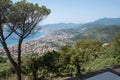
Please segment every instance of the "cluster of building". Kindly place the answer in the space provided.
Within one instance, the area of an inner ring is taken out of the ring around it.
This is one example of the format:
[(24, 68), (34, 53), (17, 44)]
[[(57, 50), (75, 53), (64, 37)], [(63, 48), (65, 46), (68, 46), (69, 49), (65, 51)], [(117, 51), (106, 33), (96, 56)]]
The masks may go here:
[[(45, 34), (45, 35), (38, 39), (27, 42), (22, 44), (22, 55), (26, 54), (30, 52), (39, 53), (43, 53), (49, 51), (57, 50), (61, 47), (64, 46), (66, 41), (69, 41), (72, 36), (73, 35), (69, 35), (61, 31), (57, 31), (59, 32), (50, 32)], [(12, 56), (16, 56), (17, 55), (18, 47), (19, 46), (15, 45), (13, 46), (9, 46), (9, 50), (11, 51), (12, 55)], [(1, 53), (5, 53), (4, 49), (1, 48), (0, 51)]]

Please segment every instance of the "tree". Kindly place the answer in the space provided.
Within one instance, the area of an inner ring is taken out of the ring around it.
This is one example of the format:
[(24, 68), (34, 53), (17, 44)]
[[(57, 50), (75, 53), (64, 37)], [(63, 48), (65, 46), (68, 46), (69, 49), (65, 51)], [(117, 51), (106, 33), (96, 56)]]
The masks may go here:
[(71, 58), (71, 62), (75, 65), (77, 70), (76, 70), (78, 75), (79, 75), (83, 74), (80, 72), (84, 71), (85, 64), (92, 60), (93, 60), (97, 57), (98, 57), (101, 46), (102, 45), (100, 41), (94, 40), (79, 40), (81, 41), (77, 42), (75, 49), (73, 50), (71, 54), (73, 54)]
[(61, 54), (64, 56), (62, 56), (64, 60), (61, 61), (66, 61), (63, 63), (68, 64), (70, 64), (74, 66), (74, 70), (76, 71), (76, 75), (80, 77), (78, 78), (82, 78), (82, 75), (84, 71), (85, 73), (85, 68), (86, 66), (85, 65), (91, 61), (95, 59), (96, 59), (97, 56), (99, 56), (99, 52), (102, 44), (100, 44), (102, 43), (96, 40), (80, 40), (80, 41), (76, 43), (75, 47), (67, 48), (68, 49), (63, 49), (64, 53)]
[(114, 41), (114, 45), (115, 49), (119, 54), (120, 52), (120, 32), (116, 33)]
[(113, 47), (114, 53), (113, 51), (114, 57), (115, 58), (118, 60), (115, 62), (119, 63), (120, 61), (120, 32), (117, 32), (114, 39), (113, 43)]
[[(51, 52), (48, 52), (43, 55), (39, 55), (34, 53), (30, 54), (27, 55), (22, 57), (23, 59), (22, 63), (23, 61), (22, 68), (23, 74), (28, 74), (26, 75), (31, 74), (32, 74), (33, 78), (33, 80), (37, 80), (41, 78), (46, 78), (46, 75), (48, 79), (48, 77), (52, 78), (51, 74), (49, 77), (49, 73), (55, 74), (54, 73), (56, 74), (59, 73), (59, 69), (60, 67), (59, 62), (59, 58), (60, 54), (58, 52), (54, 51)], [(39, 78), (38, 76), (39, 73)]]
[(62, 74), (63, 72), (67, 74), (68, 76), (70, 74), (71, 78), (72, 76), (73, 69), (71, 68), (73, 67), (71, 63), (70, 62), (71, 55), (70, 52), (72, 51), (73, 47), (72, 48), (71, 44), (66, 44), (66, 45), (62, 47), (60, 52), (61, 54), (59, 59), (60, 61), (61, 66), (62, 64), (60, 72), (61, 70)]
[(47, 53), (43, 55), (43, 66), (50, 72), (54, 73), (55, 72), (59, 72), (58, 68), (60, 67), (59, 63), (59, 59), (60, 55), (58, 52), (54, 51), (50, 52), (47, 52)]
[[(24, 39), (32, 33), (36, 30), (36, 25), (46, 17), (50, 12), (51, 11), (44, 6), (40, 7), (37, 4), (29, 3), (25, 1), (21, 1), (14, 4), (12, 4), (12, 1), (8, 0), (0, 0), (0, 41), (5, 51), (7, 56), (15, 70), (17, 75), (17, 80), (21, 80), (21, 47)], [(7, 45), (6, 40), (13, 34), (15, 34), (18, 40), (18, 50), (17, 61), (15, 61), (13, 57), (12, 58), (11, 53)], [(4, 34), (6, 30), (7, 34), (7, 35)]]
[(35, 53), (31, 53), (23, 57), (23, 61), (22, 68), (24, 74), (27, 74), (32, 73), (33, 79), (33, 80), (37, 80), (38, 78), (38, 71), (41, 66), (42, 68), (42, 56), (39, 55)]

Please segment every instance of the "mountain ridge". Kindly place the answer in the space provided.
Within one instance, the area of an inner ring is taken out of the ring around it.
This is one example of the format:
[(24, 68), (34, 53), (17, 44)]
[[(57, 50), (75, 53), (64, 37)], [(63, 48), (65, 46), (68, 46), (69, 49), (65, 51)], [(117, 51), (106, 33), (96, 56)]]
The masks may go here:
[(77, 28), (90, 27), (98, 27), (102, 26), (115, 25), (120, 25), (120, 18), (102, 18), (98, 19), (92, 22), (82, 24), (80, 23), (62, 23), (48, 24), (40, 26), (42, 29), (40, 30), (47, 31), (54, 31), (64, 29)]

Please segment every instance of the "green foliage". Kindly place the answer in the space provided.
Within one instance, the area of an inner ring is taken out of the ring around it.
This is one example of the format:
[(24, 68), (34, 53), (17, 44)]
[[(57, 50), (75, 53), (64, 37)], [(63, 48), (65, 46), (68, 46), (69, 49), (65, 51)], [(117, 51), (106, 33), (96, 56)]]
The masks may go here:
[(104, 69), (115, 66), (116, 65), (118, 65), (118, 63), (116, 63), (116, 59), (112, 57), (108, 56), (101, 56), (101, 58), (98, 58), (93, 61), (89, 62), (91, 63), (86, 64), (87, 68), (86, 66), (86, 71), (89, 72), (98, 71), (102, 69)]
[(41, 59), (39, 55), (34, 53), (35, 54), (31, 53), (33, 54), (29, 54), (23, 57), (22, 70), (23, 74), (24, 74), (28, 75), (29, 73), (29, 75), (32, 74), (34, 80), (36, 80), (38, 77), (38, 71), (41, 66), (41, 64), (40, 59)]
[(10, 63), (7, 61), (8, 62), (4, 62), (0, 63), (0, 68), (1, 66), (0, 71), (0, 78), (6, 78), (12, 75), (13, 73), (14, 75), (14, 72), (11, 66), (10, 67)]
[(41, 7), (36, 4), (31, 3), (24, 1), (20, 1), (16, 3), (10, 8), (10, 12), (11, 11), (8, 16), (9, 25), (8, 23), (9, 32), (13, 32), (14, 33), (21, 38), (23, 38), (23, 39), (27, 37), (29, 35), (36, 30), (40, 30), (35, 28), (37, 28), (36, 25), (50, 14), (50, 9), (48, 9), (44, 6)]
[[(40, 54), (31, 53), (22, 57), (22, 71), (25, 76), (31, 76), (31, 79), (34, 80), (40, 80), (38, 79), (45, 80), (53, 80), (53, 78), (59, 77), (64, 75), (65, 76), (69, 76), (73, 77), (74, 76), (78, 76), (83, 77), (81, 76), (87, 73), (87, 72), (91, 72), (96, 71), (110, 67), (112, 67), (120, 64), (120, 54), (119, 49), (120, 47), (119, 42), (120, 37), (118, 32), (113, 42), (109, 43), (111, 44), (107, 46), (102, 46), (102, 44), (100, 41), (96, 40), (82, 40), (78, 41), (75, 45), (68, 44), (65, 46), (61, 48), (60, 52), (55, 51), (49, 52), (47, 52), (43, 54), (39, 55)], [(14, 73), (11, 68), (6, 61), (7, 60), (3, 61), (5, 60), (1, 57), (0, 56), (0, 61), (2, 61), (2, 63), (0, 63), (0, 67), (1, 65), (2, 67), (0, 70), (0, 77), (3, 77), (10, 76), (10, 74), (14, 74)], [(6, 76), (3, 76), (4, 75)]]
[(118, 34), (117, 32), (114, 40), (114, 42), (115, 50), (120, 53), (120, 31)]
[(0, 56), (0, 63), (2, 63), (6, 62), (6, 59)]
[(102, 43), (100, 41), (96, 40), (80, 40), (78, 43), (77, 41), (76, 48), (87, 49), (93, 49), (91, 50), (95, 51), (99, 50), (102, 45)]
[[(68, 46), (62, 49), (61, 55), (61, 59), (60, 59), (63, 64), (64, 64), (64, 68), (66, 66), (68, 69), (69, 74), (70, 73), (72, 69), (77, 75), (80, 75), (86, 72), (86, 70), (85, 70), (87, 66), (85, 65), (89, 63), (89, 61), (92, 61), (97, 58), (97, 56), (101, 55), (99, 53), (99, 52), (102, 45), (100, 41), (94, 40), (80, 40), (80, 41), (76, 43), (75, 47)], [(69, 69), (68, 67), (69, 65)]]
[(2, 20), (3, 24), (5, 22), (6, 16), (9, 12), (9, 10), (7, 10), (11, 7), (12, 3), (11, 0), (0, 0), (0, 16)]
[[(110, 25), (112, 26), (103, 26), (91, 28), (87, 28), (85, 31), (81, 33), (80, 29), (78, 33), (78, 30), (76, 34), (78, 35), (75, 35), (72, 39), (72, 40), (79, 41), (81, 39), (95, 39), (100, 41), (104, 43), (105, 42), (110, 42), (114, 39), (115, 35), (115, 33), (120, 31), (120, 26), (118, 26), (112, 25), (114, 26)], [(73, 31), (76, 32), (76, 31), (77, 30)]]
[(60, 65), (59, 62), (59, 58), (60, 54), (58, 52), (54, 51), (50, 52), (48, 52), (44, 55), (43, 56), (43, 64), (46, 69), (51, 72), (58, 72), (59, 70)]
[[(43, 77), (46, 78), (46, 77), (50, 77), (51, 76), (47, 76), (51, 73), (53, 74), (58, 72), (59, 74), (59, 66), (60, 68), (59, 59), (60, 54), (58, 52), (54, 51), (51, 52), (47, 52), (43, 55), (35, 54), (36, 53), (31, 53), (23, 57), (22, 70), (23, 74), (28, 75), (29, 75), (33, 76), (33, 80), (35, 80), (39, 78), (44, 79), (43, 78)], [(39, 77), (38, 76), (39, 74)]]

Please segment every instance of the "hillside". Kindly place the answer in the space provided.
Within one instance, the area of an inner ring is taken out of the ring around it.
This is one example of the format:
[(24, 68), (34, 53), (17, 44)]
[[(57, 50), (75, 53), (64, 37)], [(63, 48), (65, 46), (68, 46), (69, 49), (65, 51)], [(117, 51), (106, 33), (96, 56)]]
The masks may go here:
[(81, 39), (95, 39), (99, 40), (103, 42), (109, 42), (113, 40), (115, 33), (120, 31), (120, 18), (101, 18), (103, 19), (99, 19), (93, 22), (87, 23), (80, 26), (76, 28), (67, 29), (61, 30), (67, 33), (68, 34), (74, 35), (75, 36), (71, 39), (74, 41), (77, 41)]
[(116, 33), (120, 31), (120, 26), (116, 26), (112, 25), (110, 26), (105, 26), (93, 28), (86, 29), (83, 33), (80, 33), (74, 36), (72, 39), (73, 40), (77, 41), (81, 39), (95, 39), (99, 40), (103, 42), (110, 42), (114, 39), (115, 33)]

